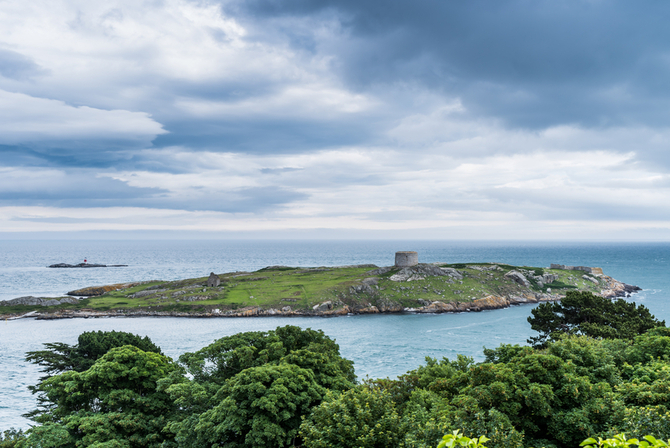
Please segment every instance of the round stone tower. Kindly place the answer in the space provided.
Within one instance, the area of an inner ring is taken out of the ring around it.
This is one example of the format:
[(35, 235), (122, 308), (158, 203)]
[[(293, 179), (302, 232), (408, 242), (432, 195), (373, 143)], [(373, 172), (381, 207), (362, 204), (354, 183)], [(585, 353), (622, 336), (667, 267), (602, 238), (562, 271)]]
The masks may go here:
[(398, 251), (395, 255), (395, 267), (407, 267), (414, 266), (418, 264), (418, 256), (417, 252), (413, 251)]

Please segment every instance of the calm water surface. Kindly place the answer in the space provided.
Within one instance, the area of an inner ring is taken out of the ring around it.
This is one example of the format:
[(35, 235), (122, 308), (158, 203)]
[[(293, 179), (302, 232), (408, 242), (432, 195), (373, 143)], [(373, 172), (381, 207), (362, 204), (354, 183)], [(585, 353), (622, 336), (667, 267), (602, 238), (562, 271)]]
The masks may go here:
[[(373, 241), (302, 242), (272, 241), (146, 241), (0, 241), (0, 300), (27, 295), (56, 296), (80, 287), (149, 279), (171, 280), (239, 270), (255, 270), (269, 265), (320, 266), (372, 263), (382, 266), (392, 264), (395, 250), (418, 250), (421, 261), (469, 262), (488, 261), (531, 266), (547, 266), (551, 263), (598, 266), (614, 278), (641, 286), (645, 290), (631, 299), (648, 307), (656, 317), (670, 321), (669, 244), (529, 244)], [(56, 341), (74, 344), (80, 332), (98, 330), (126, 331), (148, 336), (174, 359), (184, 352), (197, 350), (218, 338), (244, 331), (270, 330), (285, 324), (321, 329), (339, 343), (343, 356), (353, 360), (359, 377), (394, 377), (422, 364), (426, 356), (455, 358), (458, 352), (482, 361), (482, 346), (495, 347), (502, 343), (522, 344), (533, 334), (526, 320), (533, 306), (519, 306), (503, 310), (461, 314), (360, 316), (325, 318), (220, 318), (216, 319), (128, 318), (47, 321), (23, 320), (0, 322), (0, 430), (12, 427), (28, 428), (29, 422), (19, 415), (34, 408), (34, 399), (26, 389), (39, 377), (38, 369), (22, 360), (26, 351), (41, 349), (42, 343)], [(76, 263), (84, 259), (103, 264), (129, 264), (129, 268), (72, 270), (46, 269), (45, 265), (61, 262)]]

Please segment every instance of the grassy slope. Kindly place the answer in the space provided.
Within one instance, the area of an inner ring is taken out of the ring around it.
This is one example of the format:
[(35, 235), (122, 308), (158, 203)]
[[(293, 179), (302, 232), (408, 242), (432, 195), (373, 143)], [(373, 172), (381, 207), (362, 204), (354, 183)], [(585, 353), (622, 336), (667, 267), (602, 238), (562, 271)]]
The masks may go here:
[[(445, 265), (457, 268), (465, 277), (460, 281), (445, 277), (434, 277), (408, 282), (395, 282), (388, 279), (395, 271), (379, 276), (377, 294), (352, 294), (350, 287), (361, 284), (362, 280), (370, 276), (371, 267), (335, 268), (285, 268), (273, 269), (267, 268), (251, 273), (235, 273), (221, 274), (221, 286), (213, 288), (205, 288), (207, 277), (170, 282), (153, 282), (83, 300), (76, 304), (47, 307), (23, 306), (0, 307), (0, 314), (21, 313), (34, 310), (51, 311), (71, 309), (120, 310), (145, 310), (206, 312), (216, 308), (222, 311), (257, 305), (265, 309), (289, 306), (294, 310), (306, 309), (328, 300), (339, 306), (343, 304), (365, 306), (380, 299), (401, 304), (405, 307), (420, 307), (418, 299), (448, 302), (467, 302), (490, 295), (526, 294), (536, 292), (546, 292), (546, 286), (542, 291), (536, 284), (530, 289), (524, 288), (504, 277), (505, 273), (518, 267), (497, 264), (501, 270), (481, 271), (471, 266), (487, 266), (486, 262), (465, 264)], [(599, 292), (600, 287), (581, 278), (584, 272), (555, 270), (536, 268), (520, 268), (559, 275), (559, 281), (552, 286), (552, 292), (564, 292), (567, 286)], [(155, 291), (150, 294), (140, 297), (130, 297), (139, 291)]]

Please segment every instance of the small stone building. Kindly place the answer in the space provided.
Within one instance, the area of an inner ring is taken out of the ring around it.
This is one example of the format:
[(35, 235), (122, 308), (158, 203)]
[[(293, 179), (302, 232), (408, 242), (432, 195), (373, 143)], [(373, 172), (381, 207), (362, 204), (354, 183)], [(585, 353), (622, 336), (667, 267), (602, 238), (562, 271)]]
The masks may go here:
[(395, 255), (395, 267), (407, 267), (416, 266), (418, 263), (418, 253), (414, 251), (398, 251)]
[(212, 272), (209, 277), (207, 281), (207, 287), (216, 287), (220, 285), (221, 281), (219, 277), (215, 274)]

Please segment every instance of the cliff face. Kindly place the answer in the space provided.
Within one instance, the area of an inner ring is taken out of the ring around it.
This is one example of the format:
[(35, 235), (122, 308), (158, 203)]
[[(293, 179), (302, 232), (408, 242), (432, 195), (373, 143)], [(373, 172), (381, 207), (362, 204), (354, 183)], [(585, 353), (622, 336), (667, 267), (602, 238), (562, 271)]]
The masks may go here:
[(23, 305), (22, 311), (31, 311), (26, 306), (36, 306), (43, 318), (114, 316), (228, 316), (233, 317), (256, 316), (331, 316), (347, 314), (394, 313), (404, 312), (431, 313), (474, 311), (502, 308), (512, 305), (562, 299), (566, 291), (573, 289), (589, 291), (607, 297), (625, 297), (640, 288), (625, 284), (603, 274), (596, 268), (574, 267), (559, 265), (555, 268), (518, 267), (500, 264), (457, 264), (435, 263), (404, 267), (378, 267), (371, 265), (311, 268), (297, 268), (274, 266), (251, 273), (219, 274), (220, 284), (208, 287), (208, 277), (170, 282), (133, 283), (86, 288), (68, 293), (75, 296), (89, 296), (83, 300), (39, 299), (41, 303), (17, 300), (0, 303), (0, 314), (5, 306)]

